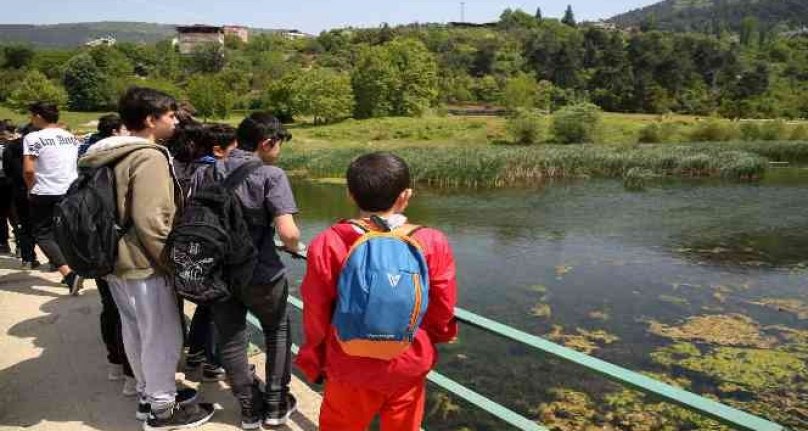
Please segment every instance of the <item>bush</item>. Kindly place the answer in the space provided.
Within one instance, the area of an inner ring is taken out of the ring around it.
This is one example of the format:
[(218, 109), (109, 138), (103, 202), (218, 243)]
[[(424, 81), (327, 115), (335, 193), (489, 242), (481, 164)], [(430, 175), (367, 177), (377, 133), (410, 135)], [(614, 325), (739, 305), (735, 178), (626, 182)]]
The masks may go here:
[(743, 122), (740, 126), (740, 130), (741, 138), (745, 141), (756, 141), (760, 139), (761, 132), (759, 127), (757, 123), (751, 122)]
[(673, 141), (676, 133), (676, 125), (672, 123), (655, 122), (647, 125), (640, 130), (638, 139), (640, 143), (664, 143)]
[(797, 141), (808, 141), (808, 126), (802, 124), (794, 128), (788, 140)]
[(546, 138), (546, 128), (541, 116), (534, 111), (528, 110), (519, 110), (515, 115), (508, 119), (507, 128), (511, 143), (521, 145), (533, 145), (543, 143)]
[(739, 135), (738, 131), (731, 122), (712, 118), (698, 123), (691, 132), (690, 136), (691, 140), (698, 142), (719, 142), (728, 141), (736, 139)]
[(40, 101), (50, 102), (62, 107), (66, 104), (68, 97), (64, 89), (48, 80), (46, 76), (40, 72), (33, 71), (28, 73), (24, 80), (18, 85), (10, 95), (8, 99), (8, 105), (19, 112), (26, 112), (29, 105), (35, 102)]
[(601, 116), (601, 109), (595, 105), (588, 103), (584, 103), (565, 107), (553, 114), (552, 129), (556, 141), (563, 144), (580, 143), (592, 143), (596, 142), (597, 132), (600, 122)]
[(783, 140), (788, 137), (787, 133), (787, 129), (785, 121), (781, 120), (777, 120), (773, 121), (768, 121), (764, 123), (760, 126), (760, 134), (759, 139), (766, 141), (774, 141)]

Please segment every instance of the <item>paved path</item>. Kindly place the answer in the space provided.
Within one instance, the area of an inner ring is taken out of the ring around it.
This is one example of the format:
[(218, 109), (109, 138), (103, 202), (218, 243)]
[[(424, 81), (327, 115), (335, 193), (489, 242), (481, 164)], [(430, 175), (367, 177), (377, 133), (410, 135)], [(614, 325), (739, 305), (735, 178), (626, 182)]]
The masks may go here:
[[(99, 330), (100, 299), (92, 282), (87, 282), (80, 297), (68, 296), (64, 287), (60, 285), (58, 273), (17, 271), (18, 261), (5, 256), (0, 258), (0, 430), (79, 430), (134, 431), (142, 428), (134, 418), (136, 401), (121, 394), (121, 383), (108, 381), (106, 375), (106, 357)], [(203, 401), (217, 403), (220, 408), (209, 424), (198, 429), (202, 431), (238, 430), (238, 412), (235, 401), (225, 384), (183, 382), (187, 385), (200, 388)], [(294, 415), (292, 423), (280, 430), (316, 430), (320, 396), (294, 376), (291, 390), (300, 400), (300, 412)], [(252, 357), (263, 379), (264, 354)], [(183, 380), (185, 375), (178, 373), (177, 380)]]

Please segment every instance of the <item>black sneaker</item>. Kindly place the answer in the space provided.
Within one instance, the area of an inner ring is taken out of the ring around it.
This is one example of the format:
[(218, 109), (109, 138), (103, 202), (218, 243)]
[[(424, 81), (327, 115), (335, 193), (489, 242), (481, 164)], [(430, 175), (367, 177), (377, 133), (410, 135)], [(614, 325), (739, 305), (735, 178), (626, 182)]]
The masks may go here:
[(69, 289), (70, 295), (77, 296), (79, 292), (83, 287), (84, 279), (74, 272), (71, 272), (63, 278), (62, 283), (66, 285)]
[[(198, 392), (191, 388), (185, 388), (181, 389), (178, 389), (175, 399), (176, 404), (182, 406), (189, 405), (195, 402), (198, 397)], [(140, 398), (138, 404), (136, 415), (137, 420), (145, 421), (149, 418), (151, 411), (150, 403), (147, 402), (145, 398)]]
[(177, 404), (172, 408), (170, 413), (163, 415), (158, 412), (153, 412), (143, 427), (144, 431), (163, 431), (194, 428), (205, 424), (214, 415), (214, 406), (209, 403), (198, 403), (200, 404), (183, 405)]
[(202, 369), (202, 380), (205, 382), (212, 382), (223, 381), (226, 377), (226, 373), (224, 369), (220, 366), (215, 366), (205, 363)]
[(297, 411), (297, 402), (295, 397), (291, 394), (287, 394), (285, 401), (278, 403), (267, 403), (266, 411), (264, 415), (264, 426), (278, 426), (286, 424), (293, 413)]
[(260, 429), (265, 406), (264, 405), (263, 394), (260, 390), (257, 385), (254, 385), (252, 390), (253, 394), (251, 399), (240, 399), (239, 403), (241, 407), (241, 428), (244, 430), (253, 430)]

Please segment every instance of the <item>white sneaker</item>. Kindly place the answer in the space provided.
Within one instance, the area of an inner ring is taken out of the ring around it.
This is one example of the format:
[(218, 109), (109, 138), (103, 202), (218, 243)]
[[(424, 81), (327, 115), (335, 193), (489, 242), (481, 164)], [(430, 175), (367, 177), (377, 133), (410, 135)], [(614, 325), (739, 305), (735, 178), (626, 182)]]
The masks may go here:
[(137, 387), (137, 380), (132, 377), (126, 376), (124, 382), (122, 392), (124, 396), (130, 397), (134, 396), (138, 394)]
[(122, 365), (118, 364), (108, 364), (108, 379), (111, 381), (121, 381), (124, 377), (123, 369)]

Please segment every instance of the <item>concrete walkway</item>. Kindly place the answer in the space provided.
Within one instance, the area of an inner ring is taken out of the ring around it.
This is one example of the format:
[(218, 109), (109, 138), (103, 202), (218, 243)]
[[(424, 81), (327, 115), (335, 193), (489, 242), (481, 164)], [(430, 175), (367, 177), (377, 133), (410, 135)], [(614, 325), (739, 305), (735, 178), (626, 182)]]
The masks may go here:
[[(68, 296), (65, 287), (59, 284), (60, 276), (56, 273), (18, 270), (19, 261), (5, 256), (0, 259), (0, 430), (80, 430), (133, 431), (141, 429), (140, 422), (135, 420), (136, 399), (121, 395), (122, 383), (107, 380), (105, 349), (101, 341), (99, 323), (100, 299), (92, 282), (87, 282), (79, 298)], [(218, 411), (209, 424), (198, 429), (204, 431), (237, 430), (239, 421), (238, 408), (226, 385), (222, 383), (197, 383), (185, 380), (183, 373), (177, 373), (177, 379), (186, 385), (199, 388), (202, 401), (217, 403)], [(294, 376), (291, 390), (300, 400), (300, 409), (288, 426), (276, 428), (282, 430), (316, 430), (320, 396)], [(257, 365), (259, 375), (263, 378), (264, 355), (260, 353), (250, 360)]]

